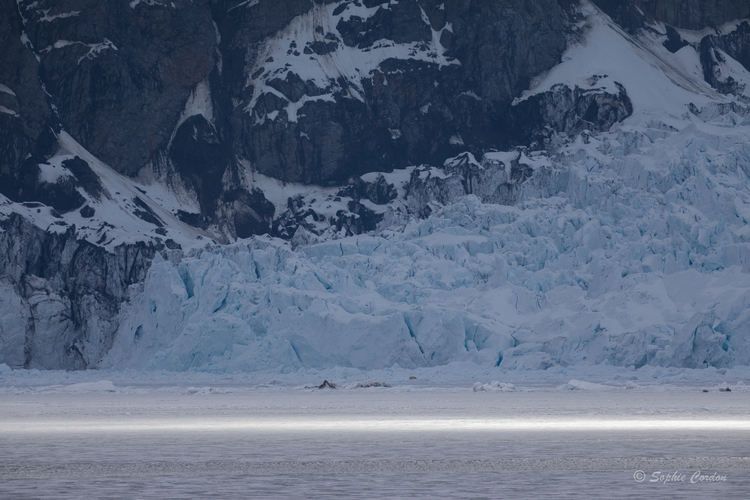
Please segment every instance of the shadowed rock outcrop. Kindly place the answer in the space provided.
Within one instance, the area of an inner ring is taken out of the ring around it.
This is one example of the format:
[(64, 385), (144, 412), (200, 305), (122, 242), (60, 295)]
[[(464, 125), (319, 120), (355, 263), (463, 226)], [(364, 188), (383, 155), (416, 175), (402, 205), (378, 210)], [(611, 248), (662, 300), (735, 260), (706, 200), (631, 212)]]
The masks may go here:
[(101, 247), (77, 239), (73, 227), (58, 231), (44, 231), (18, 215), (14, 214), (8, 218), (0, 221), (0, 286), (3, 290), (0, 308), (3, 317), (0, 332), (0, 362), (15, 368), (64, 369), (70, 370), (92, 368), (111, 347), (117, 327), (116, 317), (121, 304), (129, 295), (128, 287), (143, 280), (157, 251), (161, 250), (161, 246), (142, 243), (118, 246), (111, 253)]
[(738, 25), (736, 29), (726, 35), (709, 35), (703, 38), (700, 43), (700, 58), (705, 80), (715, 88), (725, 94), (732, 93), (739, 94), (744, 90), (744, 86), (732, 77), (723, 74), (722, 68), (727, 62), (727, 56), (738, 62), (750, 72), (750, 23), (746, 21)]

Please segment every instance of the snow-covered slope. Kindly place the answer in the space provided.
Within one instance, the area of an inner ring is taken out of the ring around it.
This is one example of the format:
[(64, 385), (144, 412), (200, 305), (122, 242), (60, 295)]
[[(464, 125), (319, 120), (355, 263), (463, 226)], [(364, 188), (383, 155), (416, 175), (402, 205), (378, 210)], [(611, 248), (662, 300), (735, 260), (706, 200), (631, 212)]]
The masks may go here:
[(585, 40), (570, 47), (563, 56), (563, 61), (547, 73), (524, 97), (548, 91), (555, 85), (562, 84), (584, 88), (602, 89), (611, 93), (617, 93), (616, 81), (624, 86), (633, 105), (634, 113), (651, 114), (661, 117), (666, 114), (679, 116), (685, 113), (687, 104), (692, 103), (700, 107), (708, 102), (727, 99), (713, 89), (695, 70), (695, 64), (700, 65), (694, 47), (685, 47), (685, 52), (693, 51), (694, 57), (681, 54), (677, 58), (662, 45), (664, 36), (650, 32), (640, 32), (638, 36), (630, 36), (591, 3), (583, 2), (582, 13), (586, 20), (586, 31)]
[[(439, 42), (444, 31), (452, 32), (451, 24), (447, 24), (439, 31), (434, 30), (426, 13), (421, 8), (421, 20), (425, 27), (413, 27), (415, 33), (425, 28), (433, 33), (428, 43), (416, 38), (405, 43), (382, 38), (371, 45), (361, 42), (359, 47), (339, 43), (344, 35), (338, 30), (338, 26), (347, 25), (354, 17), (360, 24), (385, 10), (390, 10), (392, 2), (370, 7), (361, 4), (337, 3), (314, 5), (311, 11), (294, 19), (291, 24), (266, 43), (262, 52), (258, 55), (256, 64), (249, 69), (248, 75), (260, 75), (248, 80), (247, 85), (253, 88), (253, 96), (245, 111), (254, 115), (257, 121), (274, 120), (279, 114), (278, 110), (267, 112), (263, 109), (256, 109), (260, 97), (267, 93), (275, 96), (286, 104), (284, 109), (290, 122), (297, 122), (297, 111), (308, 102), (319, 100), (335, 102), (334, 94), (345, 90), (351, 98), (364, 102), (363, 78), (370, 78), (385, 60), (409, 60), (422, 61), (438, 65), (461, 64), (457, 59), (444, 56), (445, 49)], [(324, 90), (326, 92), (313, 97), (307, 96), (292, 101), (268, 82), (290, 80), (296, 79)], [(342, 89), (341, 81), (345, 82), (346, 88)]]
[[(116, 172), (96, 158), (63, 130), (58, 136), (58, 152), (40, 166), (39, 183), (53, 186), (71, 178), (77, 178), (80, 185), (75, 187), (68, 196), (79, 196), (81, 209), (60, 213), (49, 206), (33, 202), (15, 203), (0, 194), (0, 216), (6, 217), (14, 213), (21, 214), (40, 229), (61, 233), (72, 230), (77, 238), (110, 250), (120, 245), (138, 242), (161, 242), (166, 240), (171, 248), (200, 246), (205, 236), (202, 231), (179, 220), (176, 215), (163, 207), (164, 199), (153, 200), (148, 195), (147, 188)], [(84, 170), (75, 175), (65, 165), (77, 160), (85, 162)]]

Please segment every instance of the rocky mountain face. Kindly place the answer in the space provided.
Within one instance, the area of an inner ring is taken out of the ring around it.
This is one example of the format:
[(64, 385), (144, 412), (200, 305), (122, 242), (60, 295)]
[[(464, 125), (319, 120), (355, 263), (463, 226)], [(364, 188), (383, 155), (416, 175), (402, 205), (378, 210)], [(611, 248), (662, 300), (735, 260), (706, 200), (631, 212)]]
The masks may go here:
[(14, 368), (59, 369), (84, 369), (94, 365), (111, 347), (117, 325), (115, 319), (121, 303), (128, 298), (129, 286), (143, 280), (156, 253), (165, 247), (141, 242), (133, 245), (121, 245), (111, 251), (76, 238), (75, 227), (60, 231), (40, 229), (19, 215), (14, 214), (0, 221), (0, 289), (4, 289), (0, 296), (0, 350), (3, 362)]
[[(0, 92), (4, 104), (2, 192), (12, 200), (46, 201), (36, 187), (32, 165), (22, 166), (30, 153), (40, 163), (55, 151), (53, 132), (62, 128), (98, 158), (122, 174), (165, 183), (195, 199), (197, 206), (181, 214), (186, 221), (205, 228), (211, 226), (229, 238), (272, 231), (274, 218), (280, 217), (245, 180), (246, 168), (283, 181), (338, 186), (359, 175), (424, 163), (437, 164), (467, 149), (477, 156), (488, 150), (531, 144), (554, 132), (574, 133), (583, 129), (604, 130), (629, 114), (627, 92), (593, 98), (582, 90), (562, 89), (516, 107), (511, 104), (537, 77), (558, 63), (568, 39), (575, 36), (576, 3), (562, 0), (515, 1), (310, 1), (150, 1), (112, 2), (69, 0), (59, 2), (3, 0), (3, 49), (9, 56), (3, 60), (2, 81), (9, 92)], [(655, 1), (613, 2), (601, 0), (595, 3), (630, 30), (656, 20), (678, 28), (696, 29), (750, 16), (746, 1), (686, 2)], [(706, 79), (725, 93), (735, 88), (716, 74), (717, 48), (747, 66), (748, 35), (739, 30), (736, 34), (705, 37), (700, 46)], [(669, 43), (678, 48), (682, 41), (673, 29)]]
[[(3, 168), (18, 177), (24, 155), (32, 151), (42, 160), (51, 153), (31, 143), (44, 131), (62, 127), (90, 152), (122, 174), (168, 178), (181, 185), (198, 200), (202, 224), (217, 222), (219, 205), (236, 204), (238, 216), (221, 228), (233, 236), (269, 231), (272, 215), (243, 183), (243, 161), (262, 174), (286, 181), (322, 184), (344, 184), (351, 176), (427, 162), (436, 163), (467, 148), (476, 151), (513, 144), (523, 132), (508, 126), (511, 101), (529, 86), (530, 79), (557, 64), (566, 45), (565, 10), (556, 0), (484, 2), (314, 2), (306, 0), (279, 2), (81, 2), (20, 2), (5, 5), (4, 43), (21, 59), (6, 61), (8, 75), (22, 67), (28, 82), (3, 77), (7, 88), (35, 89), (38, 95), (28, 98), (38, 109), (24, 108), (22, 114), (2, 117), (30, 130), (16, 140), (25, 142)], [(12, 186), (7, 182), (2, 192), (12, 200), (33, 197), (17, 178)], [(21, 101), (27, 96), (4, 94)]]
[(594, 3), (612, 17), (624, 28), (632, 32), (643, 28), (653, 22), (660, 22), (672, 27), (691, 30), (701, 30), (707, 27), (717, 27), (727, 22), (750, 17), (750, 4), (741, 0), (634, 0), (630, 1), (612, 0), (596, 0)]
[(633, 4), (643, 10), (646, 15), (673, 27), (694, 30), (700, 30), (707, 27), (715, 27), (730, 21), (750, 17), (750, 4), (741, 0), (636, 0)]
[(254, 12), (277, 8), (273, 4), (261, 2), (230, 19), (226, 43), (246, 61), (241, 73), (230, 77), (237, 82), (232, 96), (244, 111), (233, 116), (234, 139), (243, 156), (263, 174), (288, 181), (324, 184), (345, 182), (350, 176), (422, 163), (437, 163), (467, 147), (478, 150), (510, 144), (513, 135), (505, 125), (511, 100), (527, 87), (533, 77), (557, 63), (565, 47), (564, 12), (556, 1), (452, 2), (411, 0), (399, 2), (340, 2), (308, 6), (269, 41), (262, 42), (260, 54), (253, 50), (258, 41), (246, 33), (244, 18), (265, 17)]
[(736, 28), (732, 33), (721, 36), (708, 35), (700, 43), (701, 64), (703, 68), (705, 80), (722, 93), (729, 94), (741, 94), (746, 87), (747, 83), (738, 82), (730, 75), (723, 75), (722, 66), (730, 58), (738, 62), (745, 68), (750, 70), (750, 23), (745, 21)]
[[(60, 128), (48, 98), (43, 89), (39, 73), (40, 67), (33, 51), (24, 46), (22, 39), (23, 27), (22, 21), (17, 13), (17, 7), (12, 0), (3, 0), (0, 10), (0, 21), (3, 27), (0, 37), (0, 49), (3, 55), (0, 65), (3, 85), (0, 89), (0, 148), (0, 183), (2, 194), (16, 198), (23, 195), (22, 184), (28, 184), (27, 190), (33, 191), (36, 184), (36, 179), (25, 174), (36, 161), (41, 161), (52, 152), (55, 140), (54, 131)], [(29, 155), (34, 155), (33, 161), (27, 162)]]
[[(410, 210), (421, 217), (431, 213), (430, 202), (473, 193), (490, 202), (515, 204), (527, 183), (544, 183), (537, 161), (562, 138), (606, 131), (633, 113), (632, 97), (621, 83), (604, 84), (608, 75), (588, 75), (586, 85), (558, 85), (545, 92), (524, 94), (560, 62), (567, 47), (587, 36), (580, 3), (572, 0), (58, 0), (0, 0), (0, 195), (5, 206), (48, 207), (55, 226), (41, 227), (4, 212), (0, 237), (0, 285), (12, 290), (24, 341), (13, 340), (13, 366), (53, 367), (43, 352), (66, 351), (64, 368), (90, 367), (111, 344), (113, 313), (128, 296), (127, 287), (142, 280), (151, 258), (161, 249), (177, 249), (167, 218), (174, 217), (221, 243), (265, 233), (303, 243), (328, 233), (356, 234), (374, 229), (384, 216), (382, 208), (399, 196), (399, 188), (382, 176), (367, 175), (422, 164), (409, 175)], [(595, 0), (595, 4), (631, 35), (651, 32), (673, 53), (689, 46), (698, 52), (704, 80), (719, 92), (744, 98), (748, 83), (731, 71), (734, 63), (750, 71), (750, 28), (746, 21), (729, 30), (696, 36), (691, 32), (750, 17), (747, 1)], [(102, 200), (121, 206), (143, 229), (136, 240), (114, 243)], [(434, 167), (456, 173), (452, 180), (422, 175)], [(299, 185), (320, 187), (326, 195), (303, 193)], [(511, 151), (513, 158), (492, 160), (493, 151)], [(99, 160), (114, 171), (105, 179)], [(128, 194), (113, 186), (133, 184)]]

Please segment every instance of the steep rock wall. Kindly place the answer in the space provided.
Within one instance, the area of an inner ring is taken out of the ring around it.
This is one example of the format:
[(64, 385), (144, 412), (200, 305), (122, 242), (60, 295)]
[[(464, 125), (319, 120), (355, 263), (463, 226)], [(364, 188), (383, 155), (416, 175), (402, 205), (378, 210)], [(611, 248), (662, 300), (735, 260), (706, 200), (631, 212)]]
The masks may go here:
[(59, 369), (83, 369), (93, 367), (111, 347), (117, 325), (116, 317), (121, 304), (129, 297), (128, 287), (143, 280), (159, 247), (142, 243), (131, 245), (121, 245), (111, 252), (90, 243), (76, 239), (74, 227), (61, 231), (40, 229), (19, 215), (14, 214), (0, 222), (0, 344), (0, 362), (16, 368)]

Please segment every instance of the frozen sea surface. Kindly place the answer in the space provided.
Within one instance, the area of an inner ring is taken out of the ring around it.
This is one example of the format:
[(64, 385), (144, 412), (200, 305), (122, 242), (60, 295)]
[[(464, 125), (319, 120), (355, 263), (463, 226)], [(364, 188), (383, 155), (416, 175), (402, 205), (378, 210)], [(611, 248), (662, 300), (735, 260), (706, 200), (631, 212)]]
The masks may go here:
[(578, 391), (556, 386), (510, 387), (514, 391), (418, 387), (321, 390), (226, 386), (197, 391), (189, 387), (118, 386), (106, 380), (70, 386), (38, 387), (22, 391), (4, 391), (0, 408), (0, 498), (25, 499), (131, 498), (577, 498), (747, 498), (750, 483), (750, 401), (742, 386), (730, 392), (700, 386), (616, 388), (578, 381)]

